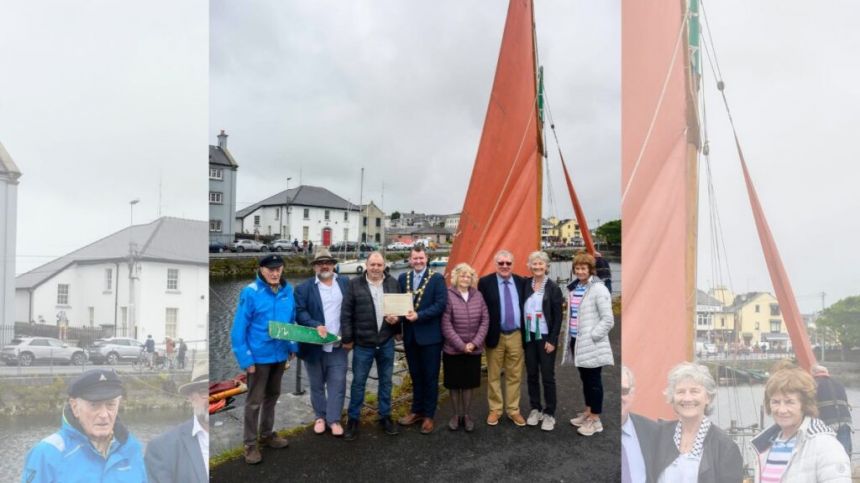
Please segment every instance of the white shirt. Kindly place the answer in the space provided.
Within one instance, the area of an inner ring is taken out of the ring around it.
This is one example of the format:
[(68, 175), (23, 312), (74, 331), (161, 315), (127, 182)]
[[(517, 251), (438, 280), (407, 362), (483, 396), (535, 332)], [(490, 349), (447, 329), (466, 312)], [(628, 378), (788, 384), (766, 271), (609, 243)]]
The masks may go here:
[(384, 316), (383, 311), (383, 307), (384, 291), (382, 283), (384, 278), (378, 282), (375, 283), (368, 277), (366, 278), (371, 294), (373, 300), (377, 324), (377, 331), (381, 330)]
[(526, 327), (527, 331), (534, 332), (534, 321), (537, 317), (539, 321), (539, 330), (542, 335), (548, 335), (548, 327), (544, 316), (542, 312), (543, 292), (536, 292), (529, 297), (526, 301), (524, 309), (527, 319), (527, 325), (528, 323), (528, 318), (531, 317), (531, 325)]
[[(332, 277), (332, 284), (329, 286), (321, 282), (319, 278), (315, 278), (315, 283), (318, 288), (323, 307), (325, 327), (330, 334), (340, 335), (340, 318), (343, 295), (336, 280), (337, 274)], [(322, 349), (326, 352), (331, 352), (333, 348), (333, 343), (323, 345)]]
[(205, 466), (207, 477), (209, 474), (209, 433), (202, 426), (199, 422), (197, 416), (193, 417), (192, 437), (195, 437), (198, 443)]

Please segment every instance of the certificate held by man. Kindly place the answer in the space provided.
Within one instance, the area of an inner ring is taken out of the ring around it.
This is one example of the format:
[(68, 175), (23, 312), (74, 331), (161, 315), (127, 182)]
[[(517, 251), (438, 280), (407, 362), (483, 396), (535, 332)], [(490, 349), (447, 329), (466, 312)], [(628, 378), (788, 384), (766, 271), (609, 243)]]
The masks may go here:
[(400, 293), (385, 293), (383, 300), (383, 311), (385, 315), (406, 316), (409, 312), (414, 311), (412, 294), (408, 293), (398, 294)]

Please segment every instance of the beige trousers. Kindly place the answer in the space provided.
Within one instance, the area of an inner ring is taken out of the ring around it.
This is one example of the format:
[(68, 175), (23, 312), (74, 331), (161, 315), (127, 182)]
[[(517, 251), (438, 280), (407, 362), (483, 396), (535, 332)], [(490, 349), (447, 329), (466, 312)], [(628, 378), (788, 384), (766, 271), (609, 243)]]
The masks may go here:
[[(488, 398), (489, 410), (501, 413), (503, 408), (508, 415), (519, 413), (520, 393), (524, 359), (524, 352), (521, 333), (517, 331), (509, 335), (501, 334), (498, 345), (494, 348), (487, 348), (488, 382)], [(504, 400), (502, 394), (501, 373), (504, 368), (505, 380)]]

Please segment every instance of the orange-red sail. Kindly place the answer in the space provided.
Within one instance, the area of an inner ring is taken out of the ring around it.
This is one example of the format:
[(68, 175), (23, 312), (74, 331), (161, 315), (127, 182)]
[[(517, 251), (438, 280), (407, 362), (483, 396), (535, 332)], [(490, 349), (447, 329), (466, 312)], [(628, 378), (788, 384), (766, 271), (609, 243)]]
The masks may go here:
[(537, 104), (537, 87), (535, 45), (533, 30), (533, 9), (531, 0), (510, 0), (496, 73), (477, 155), (449, 261), (448, 267), (452, 268), (461, 262), (469, 262), (481, 275), (494, 272), (494, 254), (502, 248), (514, 253), (515, 272), (526, 273), (526, 255), (539, 247), (541, 211), (540, 203), (541, 165), (540, 125)]
[(559, 154), (563, 172), (564, 172), (566, 183), (571, 201), (573, 205), (575, 216), (580, 229), (586, 250), (589, 254), (594, 255), (595, 251), (593, 240), (591, 236), (583, 210), (577, 196), (571, 179), (567, 169), (565, 161), (560, 149), (559, 150)]
[(635, 374), (637, 390), (635, 411), (651, 417), (671, 417), (671, 411), (662, 394), (670, 367), (691, 357), (693, 321), (688, 314), (690, 278), (692, 271), (685, 255), (688, 236), (688, 198), (690, 178), (688, 161), (688, 80), (685, 6), (683, 1), (657, 2), (646, 0), (622, 0), (622, 206), (624, 259), (622, 333), (622, 360)]

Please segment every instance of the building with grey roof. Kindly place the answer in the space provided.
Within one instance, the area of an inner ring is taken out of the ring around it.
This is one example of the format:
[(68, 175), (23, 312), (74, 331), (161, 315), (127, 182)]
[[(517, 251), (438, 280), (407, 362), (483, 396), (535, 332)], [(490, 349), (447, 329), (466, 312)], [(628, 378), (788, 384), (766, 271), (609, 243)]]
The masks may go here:
[(204, 340), (208, 338), (208, 257), (206, 246), (207, 221), (162, 217), (152, 222), (128, 227), (18, 276), (16, 280), (16, 320), (22, 322), (43, 320), (52, 325), (63, 315), (72, 327), (111, 327), (117, 335), (141, 339), (150, 334), (159, 341), (168, 336), (190, 340)]
[[(15, 279), (17, 204), (17, 189), (21, 173), (4, 146), (0, 142), (0, 256), (4, 262), (0, 266), (0, 328), (7, 326), (13, 326), (15, 313)], [(0, 330), (0, 344), (6, 344), (11, 338), (11, 330)]]
[(236, 215), (236, 190), (238, 170), (238, 164), (227, 147), (227, 135), (223, 129), (218, 136), (218, 146), (209, 145), (209, 240), (229, 243), (233, 240), (236, 229), (235, 223)]

